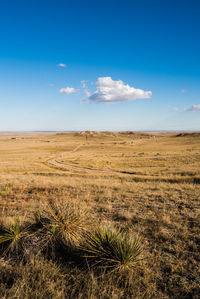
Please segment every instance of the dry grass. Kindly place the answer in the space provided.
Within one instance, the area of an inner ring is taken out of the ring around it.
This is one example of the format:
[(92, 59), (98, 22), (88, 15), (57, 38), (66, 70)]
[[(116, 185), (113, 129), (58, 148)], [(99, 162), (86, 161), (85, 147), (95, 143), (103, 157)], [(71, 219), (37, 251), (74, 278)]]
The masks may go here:
[[(198, 298), (200, 289), (199, 251), (200, 247), (200, 215), (199, 210), (200, 184), (200, 135), (182, 135), (177, 137), (173, 134), (156, 134), (155, 138), (149, 134), (137, 134), (107, 133), (103, 134), (87, 133), (87, 141), (85, 134), (34, 134), (13, 136), (9, 135), (0, 135), (0, 211), (3, 224), (9, 225), (13, 220), (26, 214), (26, 221), (31, 224), (35, 221), (33, 217), (34, 213), (49, 201), (67, 203), (65, 207), (72, 207), (76, 211), (87, 211), (88, 216), (77, 223), (75, 242), (73, 246), (78, 246), (74, 252), (65, 251), (60, 251), (59, 257), (65, 252), (65, 258), (61, 260), (45, 251), (38, 253), (27, 250), (25, 260), (13, 258), (12, 254), (2, 256), (0, 274), (0, 298)], [(82, 228), (92, 232), (102, 226), (112, 225), (129, 234), (139, 235), (142, 239), (146, 259), (132, 272), (127, 283), (127, 276), (119, 278), (116, 274), (110, 275), (101, 268), (97, 271), (83, 260), (84, 253), (78, 250), (79, 244), (83, 239)], [(96, 173), (52, 167), (47, 161), (55, 157), (66, 164), (105, 171), (115, 170), (119, 174)], [(53, 237), (59, 232), (59, 241), (62, 230), (54, 218)], [(25, 243), (29, 248), (39, 242), (38, 235)], [(66, 209), (64, 224), (73, 214), (68, 214)], [(58, 216), (54, 205), (52, 217)], [(75, 151), (72, 150), (79, 145), (88, 143)], [(55, 249), (60, 250), (60, 247), (56, 245)], [(54, 240), (50, 238), (55, 246)]]

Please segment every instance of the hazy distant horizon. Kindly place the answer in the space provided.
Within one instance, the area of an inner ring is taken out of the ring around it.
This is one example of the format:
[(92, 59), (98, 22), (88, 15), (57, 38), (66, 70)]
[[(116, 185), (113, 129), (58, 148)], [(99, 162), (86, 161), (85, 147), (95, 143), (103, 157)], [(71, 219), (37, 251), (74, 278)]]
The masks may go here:
[(0, 131), (0, 134), (4, 134), (9, 133), (7, 134), (18, 133), (55, 133), (77, 133), (86, 131), (95, 132), (130, 132), (141, 132), (145, 133), (145, 132), (149, 133), (153, 133), (153, 132), (157, 133), (161, 132), (165, 133), (176, 132), (191, 132), (189, 133), (196, 132), (200, 132), (200, 130), (73, 130), (51, 130), (34, 130), (30, 131), (22, 130), (20, 131)]

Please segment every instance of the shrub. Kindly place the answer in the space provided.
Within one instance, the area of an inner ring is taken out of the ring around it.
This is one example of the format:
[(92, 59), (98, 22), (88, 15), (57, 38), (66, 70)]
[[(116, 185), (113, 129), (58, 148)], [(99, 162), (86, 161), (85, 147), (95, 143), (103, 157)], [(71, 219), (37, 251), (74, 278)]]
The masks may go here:
[(58, 201), (49, 200), (43, 205), (42, 209), (35, 214), (35, 228), (37, 229), (37, 233), (36, 233), (39, 246), (38, 247), (39, 250), (54, 258), (56, 257), (59, 258), (66, 258), (66, 254), (69, 250), (72, 254), (72, 248), (74, 252), (76, 251), (83, 234), (83, 232), (87, 226), (85, 219), (85, 213), (76, 206), (72, 204), (67, 203), (63, 201)]
[(43, 227), (51, 234), (55, 236), (60, 236), (64, 243), (72, 245), (79, 243), (79, 241), (85, 228), (85, 221), (84, 214), (76, 207), (71, 204), (67, 203), (63, 201), (55, 201), (49, 200), (48, 203), (41, 212), (40, 221)]
[(28, 224), (22, 223), (24, 222), (18, 217), (11, 222), (7, 225), (1, 225), (1, 230), (0, 241), (1, 249), (0, 247), (1, 253), (1, 254), (5, 255), (6, 254), (11, 254), (13, 253), (17, 255), (23, 255), (25, 246), (24, 245), (25, 240), (28, 235), (30, 232), (30, 227)]
[(89, 260), (93, 262), (96, 267), (98, 265), (109, 268), (113, 270), (130, 270), (134, 268), (138, 262), (142, 261), (142, 254), (143, 252), (142, 243), (139, 237), (135, 236), (130, 236), (127, 232), (123, 232), (123, 233), (119, 230), (107, 227), (108, 228), (101, 228), (93, 233), (86, 233), (86, 240), (85, 249), (87, 253), (86, 256)]

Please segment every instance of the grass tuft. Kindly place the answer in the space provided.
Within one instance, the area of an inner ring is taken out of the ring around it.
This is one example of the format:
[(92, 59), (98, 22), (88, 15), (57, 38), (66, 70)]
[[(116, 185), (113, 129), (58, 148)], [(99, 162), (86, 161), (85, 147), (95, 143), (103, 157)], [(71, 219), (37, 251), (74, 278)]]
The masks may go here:
[(85, 213), (79, 208), (75, 205), (67, 203), (62, 200), (52, 201), (54, 200), (49, 200), (43, 205), (41, 210), (35, 213), (35, 226), (36, 234), (38, 242), (38, 247), (40, 252), (45, 252), (52, 257), (57, 258), (64, 257), (68, 251), (69, 252), (76, 251), (77, 247), (81, 240), (83, 235), (83, 231), (87, 228), (87, 224), (85, 220)]
[(10, 223), (6, 226), (7, 225), (2, 225), (1, 230), (0, 240), (1, 250), (1, 254), (3, 255), (15, 252), (18, 255), (23, 253), (23, 242), (25, 238), (29, 233), (30, 229), (29, 225), (25, 225), (22, 220), (18, 217), (17, 217)]
[(41, 214), (40, 220), (44, 228), (46, 228), (49, 233), (56, 237), (60, 236), (63, 242), (70, 245), (77, 245), (82, 237), (82, 234), (85, 228), (85, 224), (84, 213), (80, 211), (77, 207), (72, 204), (67, 203), (63, 201), (55, 201), (49, 200), (48, 203), (43, 210)]
[(140, 238), (136, 236), (131, 236), (126, 232), (122, 232), (113, 228), (106, 227), (108, 228), (101, 228), (93, 233), (86, 233), (86, 250), (87, 254), (86, 256), (89, 260), (93, 261), (95, 266), (99, 265), (103, 267), (111, 268), (113, 270), (117, 270), (121, 271), (126, 270), (132, 270), (143, 258), (143, 250), (142, 243)]

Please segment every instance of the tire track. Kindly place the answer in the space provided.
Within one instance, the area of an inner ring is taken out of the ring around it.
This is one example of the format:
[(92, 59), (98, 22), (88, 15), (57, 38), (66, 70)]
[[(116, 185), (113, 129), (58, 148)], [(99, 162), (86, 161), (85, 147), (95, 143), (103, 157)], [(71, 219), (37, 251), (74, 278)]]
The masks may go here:
[(72, 153), (76, 151), (81, 147), (83, 146), (87, 146), (87, 144), (81, 144), (77, 146), (72, 150), (68, 152), (63, 152), (58, 156), (57, 156), (54, 158), (47, 161), (50, 164), (55, 167), (55, 166), (61, 168), (69, 170), (74, 170), (83, 171), (89, 173), (99, 173), (111, 175), (129, 175), (132, 173), (127, 173), (119, 172), (111, 170), (112, 171), (102, 170), (92, 169), (83, 167), (75, 166), (67, 164), (65, 164), (61, 162), (57, 161), (60, 157), (61, 159), (63, 155), (66, 154)]
[(164, 177), (166, 178), (158, 177), (151, 177), (153, 176), (146, 177), (138, 175), (134, 172), (119, 171), (109, 170), (100, 170), (82, 167), (70, 165), (68, 164), (64, 164), (61, 162), (57, 161), (57, 159), (62, 158), (62, 155), (68, 153), (68, 154), (77, 151), (80, 147), (85, 146), (87, 146), (87, 144), (81, 144), (77, 146), (72, 150), (67, 152), (63, 152), (58, 156), (54, 158), (47, 161), (47, 163), (53, 166), (61, 169), (70, 170), (80, 171), (88, 173), (103, 174), (108, 175), (127, 176), (132, 177), (134, 181), (139, 182), (157, 182), (162, 183), (160, 182), (175, 184), (179, 183), (200, 184), (200, 178), (172, 178)]

